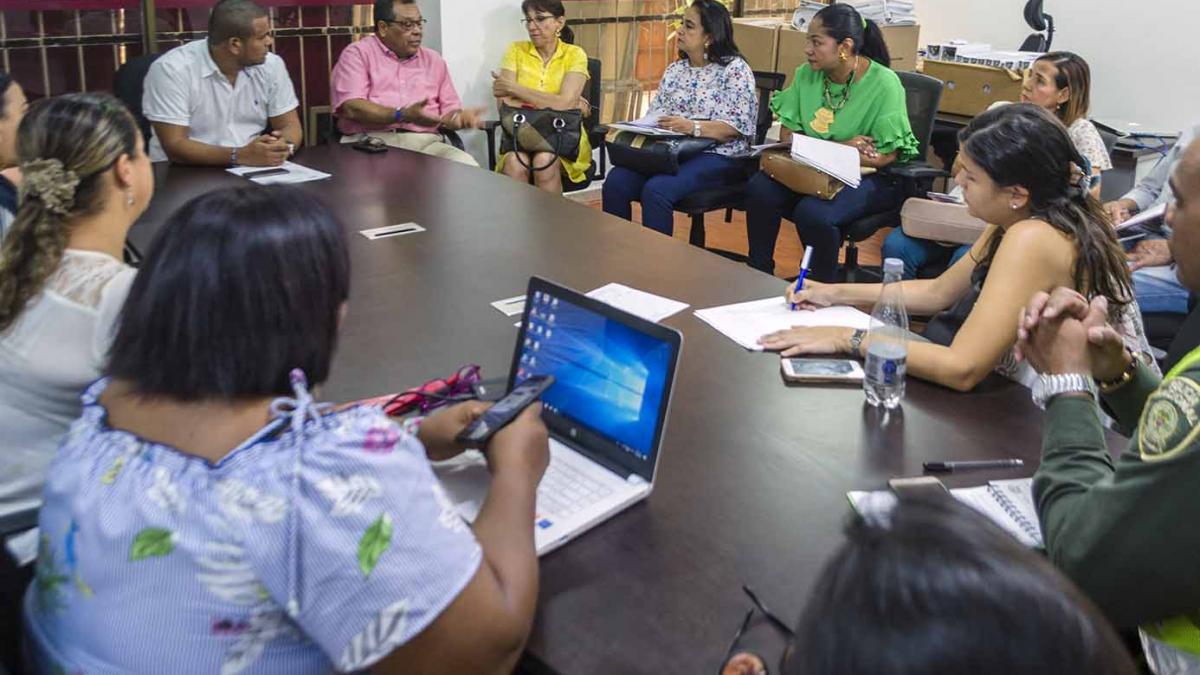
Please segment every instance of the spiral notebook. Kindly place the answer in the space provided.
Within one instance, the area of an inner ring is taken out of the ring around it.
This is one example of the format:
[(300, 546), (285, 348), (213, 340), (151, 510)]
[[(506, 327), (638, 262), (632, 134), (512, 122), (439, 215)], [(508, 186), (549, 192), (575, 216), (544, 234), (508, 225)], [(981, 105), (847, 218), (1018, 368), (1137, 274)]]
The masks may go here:
[[(979, 512), (1008, 532), (1024, 545), (1033, 548), (1044, 548), (1044, 542), (1032, 493), (1032, 478), (992, 481), (982, 486), (949, 490), (955, 498)], [(857, 491), (846, 494), (850, 503), (859, 513), (864, 515), (890, 509), (895, 503), (895, 494), (889, 491), (878, 491), (874, 492)]]

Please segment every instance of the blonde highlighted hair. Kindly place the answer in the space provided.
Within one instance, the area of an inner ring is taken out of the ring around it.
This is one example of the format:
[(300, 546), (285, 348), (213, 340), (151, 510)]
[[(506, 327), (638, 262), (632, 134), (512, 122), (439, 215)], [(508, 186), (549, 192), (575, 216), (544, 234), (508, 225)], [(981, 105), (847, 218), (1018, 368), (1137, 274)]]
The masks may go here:
[(103, 176), (122, 155), (135, 156), (140, 132), (132, 116), (120, 101), (108, 94), (83, 93), (65, 95), (36, 102), (23, 119), (18, 129), (17, 154), (23, 177), (18, 210), (0, 249), (0, 332), (8, 329), (61, 263), (73, 219), (94, 213), (103, 207), (105, 195)]

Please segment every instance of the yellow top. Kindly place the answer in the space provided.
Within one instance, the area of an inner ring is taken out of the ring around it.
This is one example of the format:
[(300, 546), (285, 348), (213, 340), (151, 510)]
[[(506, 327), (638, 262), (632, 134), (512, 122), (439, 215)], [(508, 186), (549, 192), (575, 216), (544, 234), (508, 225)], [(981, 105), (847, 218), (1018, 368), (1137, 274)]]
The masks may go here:
[[(561, 89), (564, 78), (569, 73), (579, 73), (588, 78), (588, 57), (582, 48), (559, 41), (555, 53), (548, 63), (544, 63), (532, 41), (514, 41), (501, 60), (500, 69), (513, 71), (516, 75), (517, 84), (550, 94), (557, 94)], [(585, 133), (581, 138), (579, 156), (573, 161), (560, 158), (571, 182), (578, 183), (583, 181), (591, 161), (591, 148)], [(498, 159), (496, 170), (500, 171), (504, 165), (506, 154)]]

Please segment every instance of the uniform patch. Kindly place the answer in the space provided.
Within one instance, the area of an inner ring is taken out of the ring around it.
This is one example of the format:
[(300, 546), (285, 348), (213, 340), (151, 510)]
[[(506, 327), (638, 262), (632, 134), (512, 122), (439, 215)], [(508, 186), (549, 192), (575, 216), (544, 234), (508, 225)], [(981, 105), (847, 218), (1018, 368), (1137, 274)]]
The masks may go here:
[(1149, 397), (1141, 418), (1138, 436), (1140, 454), (1143, 461), (1159, 461), (1171, 458), (1191, 446), (1200, 432), (1197, 422), (1200, 417), (1200, 384), (1186, 377), (1174, 377)]

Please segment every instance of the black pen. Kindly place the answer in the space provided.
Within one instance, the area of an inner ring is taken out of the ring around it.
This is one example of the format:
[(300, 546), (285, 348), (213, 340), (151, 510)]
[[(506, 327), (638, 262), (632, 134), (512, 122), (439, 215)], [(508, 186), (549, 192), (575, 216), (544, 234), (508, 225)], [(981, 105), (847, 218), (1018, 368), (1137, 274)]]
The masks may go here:
[(923, 467), (926, 472), (941, 473), (948, 473), (957, 471), (1012, 468), (1024, 466), (1023, 459), (999, 459), (997, 460), (962, 461), (942, 461), (924, 462)]

